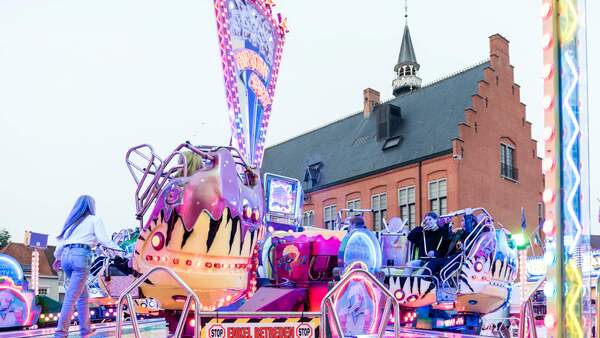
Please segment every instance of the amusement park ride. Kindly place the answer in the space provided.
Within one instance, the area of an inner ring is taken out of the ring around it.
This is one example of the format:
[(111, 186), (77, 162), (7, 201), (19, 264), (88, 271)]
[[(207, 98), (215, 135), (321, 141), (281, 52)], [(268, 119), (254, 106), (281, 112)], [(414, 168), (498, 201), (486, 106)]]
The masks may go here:
[[(361, 215), (371, 210), (341, 210), (335, 230), (300, 226), (303, 195), (300, 181), (260, 171), (268, 123), (287, 29), (287, 19), (272, 12), (272, 0), (215, 0), (217, 27), (232, 133), (231, 146), (197, 146), (185, 142), (161, 159), (148, 144), (130, 148), (125, 159), (136, 184), (135, 201), (138, 229), (122, 231), (114, 238), (128, 253), (116, 255), (99, 249), (87, 284), (94, 302), (118, 321), (105, 331), (121, 336), (128, 330), (136, 337), (153, 318), (164, 318), (173, 336), (218, 337), (398, 337), (402, 336), (431, 337), (443, 331), (480, 335), (484, 316), (504, 310), (507, 314), (518, 273), (517, 247), (512, 234), (498, 224), (483, 207), (472, 210), (477, 225), (466, 236), (459, 252), (447, 258), (438, 272), (428, 262), (418, 267), (408, 265), (412, 250), (407, 238), (408, 230), (400, 219), (391, 219), (384, 230), (377, 234), (364, 225)], [(575, 0), (544, 0), (543, 5), (546, 96), (546, 156), (543, 162), (548, 187), (544, 193), (547, 213), (543, 229), (546, 235), (544, 290), (548, 305), (543, 321), (550, 337), (590, 337), (591, 325), (589, 302), (589, 275), (582, 267), (589, 257), (587, 201), (581, 197), (586, 192), (581, 177), (587, 175), (585, 81), (583, 27), (584, 7)], [(39, 310), (35, 305), (19, 265), (11, 257), (0, 256), (3, 277), (0, 282), (0, 326), (26, 328), (38, 323)], [(520, 300), (521, 337), (536, 336), (535, 321), (526, 321), (532, 314), (533, 289)], [(465, 209), (441, 217), (453, 228), (459, 228)]]

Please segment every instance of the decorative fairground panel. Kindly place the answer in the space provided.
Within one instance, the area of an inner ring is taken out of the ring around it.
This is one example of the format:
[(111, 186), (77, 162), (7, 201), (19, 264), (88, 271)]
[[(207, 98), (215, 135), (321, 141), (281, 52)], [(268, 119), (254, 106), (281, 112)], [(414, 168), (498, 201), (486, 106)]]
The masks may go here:
[(592, 317), (591, 313), (590, 280), (590, 256), (589, 237), (590, 233), (589, 192), (588, 135), (585, 0), (543, 0), (541, 12), (544, 30), (542, 41), (544, 60), (543, 72), (545, 93), (543, 104), (545, 119), (544, 139), (545, 145), (543, 167), (546, 177), (546, 187), (543, 197), (546, 207), (546, 219), (543, 226), (547, 243), (544, 259), (548, 267), (546, 285), (544, 289), (547, 299), (548, 310), (544, 321), (548, 331), (548, 337), (591, 337)]
[(250, 163), (259, 167), (263, 157), (265, 140), (277, 79), (288, 21), (279, 14), (273, 15), (272, 8), (276, 4), (271, 0), (215, 0), (216, 20), (224, 75), (227, 103), (230, 114), (232, 133), (231, 142)]

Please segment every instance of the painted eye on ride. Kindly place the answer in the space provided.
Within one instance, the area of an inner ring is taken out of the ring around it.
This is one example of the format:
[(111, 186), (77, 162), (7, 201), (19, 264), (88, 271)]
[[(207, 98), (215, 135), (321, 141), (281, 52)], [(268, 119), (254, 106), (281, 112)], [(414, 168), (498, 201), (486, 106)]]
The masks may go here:
[(252, 218), (252, 213), (253, 215), (252, 209), (249, 205), (245, 205), (243, 208), (243, 215), (244, 219), (248, 220)]
[(257, 208), (253, 209), (251, 218), (253, 222), (258, 222), (260, 219), (260, 212)]
[(417, 300), (417, 296), (416, 295), (412, 295), (407, 298), (407, 302), (410, 303), (415, 302)]
[(480, 272), (482, 271), (484, 266), (483, 262), (479, 261), (478, 260), (475, 264), (474, 268), (476, 272)]
[(154, 249), (158, 251), (159, 250), (161, 250), (164, 246), (164, 236), (162, 233), (158, 232), (152, 236), (151, 243)]

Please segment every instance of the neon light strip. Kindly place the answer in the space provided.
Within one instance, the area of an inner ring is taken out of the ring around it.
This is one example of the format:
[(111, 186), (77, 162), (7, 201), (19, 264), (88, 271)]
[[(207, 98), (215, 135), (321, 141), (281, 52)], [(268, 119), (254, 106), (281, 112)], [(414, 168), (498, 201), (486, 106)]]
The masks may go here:
[(581, 320), (577, 307), (578, 307), (582, 290), (582, 278), (579, 269), (575, 260), (571, 259), (567, 265), (566, 269), (569, 287), (566, 299), (566, 315), (567, 319), (566, 323), (568, 332), (574, 333), (573, 337), (584, 337)]
[(572, 76), (573, 83), (568, 90), (564, 105), (573, 128), (571, 138), (568, 143), (567, 147), (566, 158), (573, 175), (575, 176), (575, 181), (569, 194), (567, 208), (570, 217), (576, 228), (575, 240), (569, 246), (569, 255), (572, 255), (574, 251), (577, 247), (583, 230), (577, 214), (573, 207), (580, 194), (579, 193), (581, 179), (578, 166), (573, 159), (572, 155), (575, 147), (579, 147), (578, 139), (580, 135), (580, 127), (576, 116), (569, 103), (571, 100), (578, 84), (578, 76), (577, 68), (573, 63), (571, 55), (565, 52), (563, 54), (570, 69)]

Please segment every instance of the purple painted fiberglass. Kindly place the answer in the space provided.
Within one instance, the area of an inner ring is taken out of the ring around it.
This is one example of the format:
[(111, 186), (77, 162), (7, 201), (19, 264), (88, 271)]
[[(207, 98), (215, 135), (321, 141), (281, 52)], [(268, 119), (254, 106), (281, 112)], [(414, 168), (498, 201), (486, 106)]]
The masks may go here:
[[(256, 244), (264, 233), (263, 216), (264, 206), (261, 179), (257, 169), (248, 165), (235, 149), (230, 147), (196, 147), (182, 143), (164, 162), (154, 154), (150, 148), (136, 147), (128, 152), (127, 161), (132, 173), (136, 170), (142, 173), (140, 178), (133, 174), (138, 186), (136, 192), (137, 214), (143, 225), (134, 253), (133, 266), (135, 272), (142, 274), (156, 266), (165, 266), (175, 271), (199, 296), (205, 310), (213, 310), (233, 303), (245, 297), (250, 297), (256, 290)], [(166, 274), (157, 273), (149, 278), (149, 282), (141, 287), (144, 296), (158, 299), (164, 309), (179, 309), (183, 306), (181, 291)], [(144, 224), (144, 214), (154, 202), (152, 212)], [(149, 163), (139, 165), (139, 158)], [(149, 150), (151, 155), (142, 153)], [(180, 160), (172, 161), (176, 156)]]

